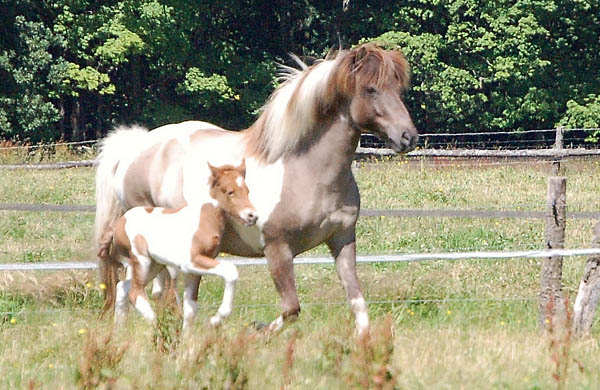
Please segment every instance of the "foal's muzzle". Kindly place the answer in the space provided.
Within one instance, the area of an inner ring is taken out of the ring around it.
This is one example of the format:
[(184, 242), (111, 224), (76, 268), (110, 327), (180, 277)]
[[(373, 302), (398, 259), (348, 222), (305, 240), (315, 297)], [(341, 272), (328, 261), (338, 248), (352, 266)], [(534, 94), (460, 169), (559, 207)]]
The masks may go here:
[(251, 226), (255, 225), (258, 219), (258, 215), (257, 215), (255, 210), (248, 209), (244, 209), (240, 214), (240, 217), (243, 222), (246, 226)]

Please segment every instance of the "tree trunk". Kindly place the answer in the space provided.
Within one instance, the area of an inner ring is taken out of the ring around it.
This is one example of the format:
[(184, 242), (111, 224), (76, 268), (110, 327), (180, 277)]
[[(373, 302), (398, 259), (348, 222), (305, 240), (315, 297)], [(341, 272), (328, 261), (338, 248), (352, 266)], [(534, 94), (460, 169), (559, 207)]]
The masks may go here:
[(81, 115), (80, 104), (78, 99), (74, 99), (72, 108), (71, 117), (72, 137), (72, 141), (81, 141), (81, 137), (80, 120)]
[[(595, 255), (589, 257), (586, 263), (583, 277), (580, 284), (574, 307), (573, 331), (576, 336), (584, 336), (589, 335), (600, 296), (600, 255)], [(591, 247), (595, 248), (600, 247), (600, 221), (595, 225), (594, 234)]]

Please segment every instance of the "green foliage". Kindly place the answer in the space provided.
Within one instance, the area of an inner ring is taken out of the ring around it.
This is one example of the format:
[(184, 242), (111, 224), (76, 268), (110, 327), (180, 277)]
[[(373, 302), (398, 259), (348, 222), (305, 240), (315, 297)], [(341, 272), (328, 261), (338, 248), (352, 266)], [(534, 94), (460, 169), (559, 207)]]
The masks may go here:
[[(445, 131), (523, 130), (528, 128), (545, 127), (556, 115), (556, 95), (545, 84), (553, 65), (545, 54), (550, 34), (547, 26), (534, 8), (533, 13), (524, 1), (489, 4), (466, 0), (440, 5), (418, 14), (419, 19), (436, 20), (443, 23), (434, 33), (424, 29), (408, 32), (391, 31), (374, 38), (388, 48), (399, 47), (403, 49), (412, 67), (413, 75), (413, 89), (408, 96), (417, 123)], [(402, 12), (403, 17), (418, 18)]]
[(185, 80), (178, 86), (177, 91), (181, 94), (186, 94), (195, 97), (198, 104), (209, 108), (213, 106), (221, 104), (228, 100), (239, 100), (240, 96), (234, 93), (229, 85), (225, 76), (214, 74), (207, 76), (198, 68), (192, 67), (187, 72), (185, 76)]
[[(78, 64), (68, 63), (66, 71), (66, 77), (64, 81), (64, 86), (72, 86), (73, 88), (72, 92), (73, 96), (79, 96), (78, 90), (98, 91), (101, 94), (113, 94), (115, 91), (115, 86), (111, 84), (108, 74), (98, 72), (97, 70), (89, 66), (82, 69)], [(104, 85), (105, 87), (99, 88)]]
[(583, 104), (580, 104), (573, 100), (569, 100), (567, 103), (567, 110), (564, 117), (559, 121), (558, 125), (567, 127), (568, 128), (593, 128), (587, 140), (594, 142), (598, 142), (600, 139), (600, 95), (591, 94), (583, 99)]
[(150, 127), (193, 118), (236, 129), (249, 127), (275, 85), (275, 63), (290, 63), (288, 52), (304, 56), (323, 57), (331, 48), (348, 47), (360, 41), (374, 39), (389, 47), (401, 46), (410, 61), (413, 75), (412, 89), (405, 96), (416, 126), (429, 132), (452, 132), (546, 128), (558, 123), (590, 123), (578, 111), (594, 108), (584, 99), (598, 94), (597, 54), (600, 50), (600, 7), (598, 2), (561, 0), (455, 1), (412, 0), (407, 2), (289, 2), (237, 1), (127, 0), (116, 2), (98, 2), (90, 0), (20, 0), (3, 3), (0, 27), (0, 71), (3, 81), (0, 91), (0, 139), (35, 142), (57, 139), (78, 140), (102, 136), (116, 123), (136, 122)]
[(49, 29), (39, 22), (28, 21), (22, 16), (17, 16), (14, 21), (16, 30), (15, 49), (4, 48), (0, 53), (0, 72), (3, 76), (3, 87), (0, 93), (0, 137), (24, 141), (37, 142), (53, 137), (49, 127), (56, 123), (60, 118), (58, 110), (49, 98), (56, 95), (55, 91), (62, 82), (62, 76), (59, 70), (65, 62), (60, 58), (53, 58), (51, 51), (62, 47), (64, 42)]

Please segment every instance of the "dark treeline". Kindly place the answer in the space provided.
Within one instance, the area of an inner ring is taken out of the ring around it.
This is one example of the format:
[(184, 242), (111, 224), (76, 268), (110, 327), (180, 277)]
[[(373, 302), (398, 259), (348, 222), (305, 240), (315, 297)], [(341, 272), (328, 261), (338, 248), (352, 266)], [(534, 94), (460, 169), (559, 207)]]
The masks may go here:
[(276, 62), (290, 64), (290, 51), (304, 58), (322, 58), (331, 48), (348, 47), (367, 40), (375, 40), (387, 47), (400, 47), (408, 57), (413, 73), (412, 87), (404, 97), (420, 131), (428, 133), (499, 131), (550, 128), (560, 125), (571, 127), (600, 127), (600, 9), (598, 0), (467, 0), (357, 1), (227, 0), (223, 1), (155, 0), (0, 0), (0, 138), (20, 142), (93, 139), (103, 135), (113, 126), (124, 123), (136, 123), (151, 127), (189, 119), (205, 120), (227, 128), (240, 129), (249, 126), (276, 84)]

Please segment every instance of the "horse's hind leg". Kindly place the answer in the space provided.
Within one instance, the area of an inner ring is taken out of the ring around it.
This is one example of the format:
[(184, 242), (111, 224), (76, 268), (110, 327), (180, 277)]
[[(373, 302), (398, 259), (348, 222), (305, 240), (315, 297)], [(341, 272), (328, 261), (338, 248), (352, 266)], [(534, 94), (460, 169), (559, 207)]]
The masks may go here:
[(356, 250), (355, 233), (353, 229), (352, 231), (345, 234), (339, 234), (330, 239), (327, 243), (334, 258), (338, 275), (343, 286), (355, 317), (356, 328), (359, 336), (367, 333), (369, 329), (369, 320), (366, 303), (360, 290), (356, 270)]

